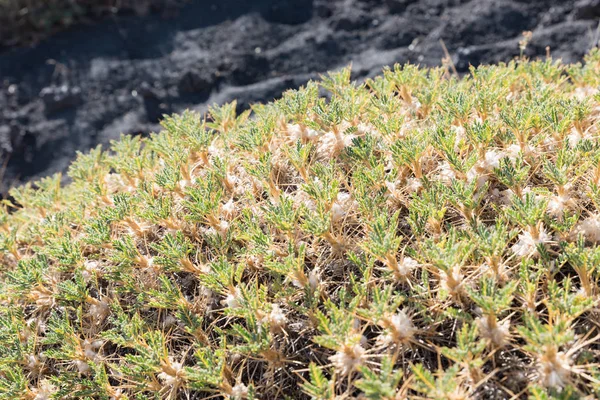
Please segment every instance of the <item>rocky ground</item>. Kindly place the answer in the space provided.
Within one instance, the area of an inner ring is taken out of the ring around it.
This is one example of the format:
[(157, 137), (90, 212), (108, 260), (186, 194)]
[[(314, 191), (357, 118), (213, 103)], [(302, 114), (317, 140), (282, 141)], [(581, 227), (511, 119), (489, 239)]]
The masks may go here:
[(553, 56), (576, 63), (597, 40), (600, 0), (195, 0), (181, 9), (142, 17), (120, 16), (73, 28), (53, 36), (34, 47), (2, 49), (0, 54), (0, 172), (4, 169), (4, 179), (0, 181), (0, 193), (11, 185), (65, 170), (77, 151), (85, 151), (99, 144), (105, 145), (122, 134), (145, 134), (160, 129), (157, 123), (163, 114), (190, 108), (205, 111), (209, 105), (238, 99), (240, 109), (252, 103), (271, 100), (287, 89), (297, 87), (327, 71), (352, 63), (356, 78), (376, 75), (384, 65), (408, 62), (437, 66), (444, 55), (439, 39), (445, 43), (459, 72), (467, 71), (469, 64), (489, 63), (508, 60), (518, 54), (523, 30), (533, 31), (533, 37), (527, 51), (530, 56), (544, 56), (548, 45)]

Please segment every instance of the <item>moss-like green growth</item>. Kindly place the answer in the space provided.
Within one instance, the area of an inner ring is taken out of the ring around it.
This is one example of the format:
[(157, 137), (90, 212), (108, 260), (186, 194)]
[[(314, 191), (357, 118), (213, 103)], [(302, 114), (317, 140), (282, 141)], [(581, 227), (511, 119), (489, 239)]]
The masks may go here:
[[(1, 398), (185, 399), (190, 398), (273, 399), (534, 398), (600, 396), (598, 305), (600, 264), (600, 145), (598, 140), (600, 112), (600, 51), (594, 50), (583, 65), (567, 66), (552, 60), (530, 62), (525, 60), (473, 69), (469, 77), (455, 79), (443, 68), (396, 67), (363, 84), (351, 83), (349, 68), (299, 90), (286, 92), (282, 99), (237, 116), (235, 103), (212, 109), (206, 119), (190, 112), (163, 120), (164, 132), (145, 139), (125, 136), (104, 152), (99, 148), (79, 157), (68, 170), (73, 182), (61, 188), (59, 175), (12, 191), (17, 207), (5, 201), (0, 213), (0, 390)], [(319, 87), (330, 95), (319, 98)]]
[(38, 41), (57, 31), (62, 30), (74, 24), (90, 18), (97, 18), (101, 16), (118, 12), (127, 11), (143, 14), (155, 8), (163, 8), (169, 4), (174, 5), (184, 0), (52, 0), (0, 0), (0, 45), (12, 46), (17, 45), (27, 45)]

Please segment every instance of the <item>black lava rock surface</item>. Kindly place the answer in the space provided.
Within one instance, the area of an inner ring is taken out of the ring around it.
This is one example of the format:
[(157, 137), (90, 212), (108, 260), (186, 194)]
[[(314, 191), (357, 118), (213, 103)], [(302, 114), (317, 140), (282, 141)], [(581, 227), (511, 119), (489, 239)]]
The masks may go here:
[(439, 65), (444, 55), (441, 40), (445, 44), (459, 72), (467, 72), (468, 66), (509, 60), (518, 54), (523, 30), (533, 31), (533, 37), (527, 51), (530, 57), (544, 56), (548, 45), (553, 57), (576, 63), (597, 41), (600, 0), (196, 0), (192, 0), (175, 15), (119, 16), (88, 25), (81, 25), (53, 36), (34, 47), (0, 49), (0, 178), (0, 194), (10, 186), (65, 170), (78, 151), (86, 151), (99, 144), (105, 145), (122, 134), (144, 134), (161, 129), (157, 124), (163, 114), (189, 109), (205, 111), (209, 105), (237, 100), (241, 110), (256, 102), (270, 101), (287, 89), (297, 87), (327, 71), (345, 66), (352, 62), (354, 76), (359, 79), (376, 75), (384, 65), (409, 62), (425, 65)]

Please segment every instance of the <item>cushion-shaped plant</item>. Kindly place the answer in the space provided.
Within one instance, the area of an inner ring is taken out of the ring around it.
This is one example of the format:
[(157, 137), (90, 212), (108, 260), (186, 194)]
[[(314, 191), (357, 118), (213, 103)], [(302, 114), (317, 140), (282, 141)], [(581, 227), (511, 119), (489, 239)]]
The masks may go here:
[(598, 396), (600, 345), (598, 310), (600, 250), (600, 145), (598, 140), (600, 112), (600, 51), (593, 50), (582, 65), (565, 65), (551, 59), (479, 67), (460, 80), (443, 68), (422, 69), (409, 65), (385, 70), (381, 76), (362, 84), (352, 83), (348, 68), (238, 116), (235, 103), (213, 108), (206, 118), (190, 112), (163, 119), (164, 132), (145, 138), (124, 136), (105, 152), (98, 148), (78, 157), (69, 170), (71, 182), (62, 187), (59, 175), (11, 191), (12, 202), (4, 201), (0, 213), (0, 390), (1, 398), (185, 399), (189, 398), (276, 399), (532, 398)]

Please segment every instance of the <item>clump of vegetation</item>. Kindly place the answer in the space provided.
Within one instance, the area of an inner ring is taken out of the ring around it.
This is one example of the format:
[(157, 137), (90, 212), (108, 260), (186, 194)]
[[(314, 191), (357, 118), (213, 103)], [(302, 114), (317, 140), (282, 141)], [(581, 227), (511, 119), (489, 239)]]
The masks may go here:
[(61, 188), (59, 175), (11, 191), (15, 205), (5, 200), (0, 215), (0, 391), (2, 398), (186, 399), (191, 398), (270, 399), (536, 398), (575, 398), (600, 396), (598, 305), (600, 266), (600, 145), (598, 141), (600, 112), (600, 50), (589, 53), (583, 65), (564, 65), (552, 59), (532, 62), (522, 59), (505, 64), (475, 68), (463, 80), (449, 75), (447, 68), (421, 69), (411, 65), (397, 66), (362, 84), (352, 83), (348, 68), (238, 116), (235, 103), (213, 108), (206, 118), (190, 112), (163, 119), (164, 131), (147, 139), (124, 136), (105, 152), (98, 148), (77, 158), (68, 171), (73, 183)]
[(87, 18), (96, 18), (100, 16), (120, 12), (132, 12), (140, 14), (144, 14), (153, 9), (160, 9), (170, 4), (175, 4), (184, 0), (0, 0), (0, 45), (7, 46), (29, 44), (37, 41), (56, 31), (63, 29)]

